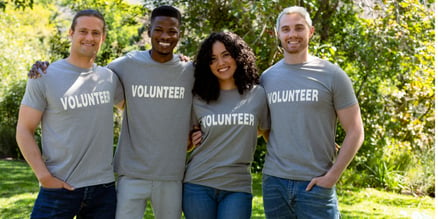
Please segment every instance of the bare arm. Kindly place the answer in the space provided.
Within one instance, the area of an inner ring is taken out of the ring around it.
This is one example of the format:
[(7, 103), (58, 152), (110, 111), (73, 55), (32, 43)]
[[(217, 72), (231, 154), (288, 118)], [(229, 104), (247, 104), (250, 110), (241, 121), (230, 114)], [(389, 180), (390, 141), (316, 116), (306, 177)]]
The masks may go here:
[(346, 136), (343, 142), (337, 158), (334, 164), (327, 173), (323, 176), (314, 178), (309, 184), (306, 190), (309, 190), (315, 185), (321, 186), (326, 188), (330, 188), (334, 186), (337, 182), (341, 176), (343, 172), (347, 167), (350, 163), (361, 146), (363, 142), (364, 138), (364, 134), (363, 125), (361, 117), (359, 105), (357, 104), (350, 107), (336, 111), (342, 128), (346, 131)]
[(258, 132), (258, 136), (262, 136), (264, 138), (265, 142), (268, 142), (269, 138), (269, 134), (270, 132), (269, 128), (268, 130), (260, 130), (259, 128)]
[(123, 110), (125, 106), (125, 100), (120, 101), (119, 103), (115, 104), (116, 108), (120, 109), (118, 110)]
[(43, 187), (48, 188), (64, 188), (69, 190), (73, 190), (73, 187), (51, 175), (44, 162), (42, 158), (41, 152), (35, 140), (34, 135), (35, 130), (39, 124), (41, 120), (42, 116), (42, 112), (27, 106), (21, 105), (19, 112), (18, 122), (16, 132), (16, 137), (17, 143), (24, 157), (31, 167), (37, 178)]

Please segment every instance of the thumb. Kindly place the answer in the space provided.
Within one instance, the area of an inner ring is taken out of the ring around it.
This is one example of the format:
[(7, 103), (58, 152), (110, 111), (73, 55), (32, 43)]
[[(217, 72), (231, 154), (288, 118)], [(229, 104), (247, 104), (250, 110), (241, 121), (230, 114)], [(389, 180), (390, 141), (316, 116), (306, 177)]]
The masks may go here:
[(70, 185), (69, 184), (64, 182), (63, 184), (63, 188), (68, 189), (66, 190), (73, 191), (74, 189), (74, 187)]
[(313, 178), (308, 185), (307, 184), (306, 191), (310, 191), (316, 183), (316, 182)]

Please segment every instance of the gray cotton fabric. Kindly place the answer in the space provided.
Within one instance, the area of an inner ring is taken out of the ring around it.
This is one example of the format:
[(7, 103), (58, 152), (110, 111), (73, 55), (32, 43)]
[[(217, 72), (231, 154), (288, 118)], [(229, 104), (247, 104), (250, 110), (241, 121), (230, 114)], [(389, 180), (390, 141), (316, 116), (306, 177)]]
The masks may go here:
[(113, 61), (108, 67), (118, 75), (125, 89), (125, 95), (126, 105), (124, 110), (121, 133), (114, 161), (115, 169), (118, 174), (148, 180), (182, 180), (184, 172), (187, 145), (190, 127), (190, 116), (192, 100), (192, 89), (194, 80), (192, 63), (180, 61), (179, 56), (174, 55), (173, 59), (165, 63), (159, 63), (153, 60), (148, 51), (133, 51), (124, 56)]
[(346, 73), (336, 65), (324, 60), (312, 56), (308, 62), (301, 64), (288, 64), (281, 60), (262, 74), (261, 82), (266, 91), (271, 115), (271, 129), (263, 172), (265, 174), (293, 180), (310, 180), (315, 177), (325, 174), (334, 163), (336, 154), (335, 143), (335, 135), (337, 120), (336, 111), (353, 105), (357, 102), (351, 82)]
[(76, 188), (107, 183), (114, 181), (114, 176), (112, 163), (113, 153), (113, 104), (122, 100), (119, 98), (114, 101), (115, 96), (123, 96), (123, 90), (117, 77), (113, 72), (106, 68), (94, 65), (91, 69), (78, 68), (64, 60), (60, 60), (48, 66), (47, 73), (36, 79), (28, 80), (26, 89), (22, 104), (43, 112), (41, 124), (42, 132), (42, 154), (46, 165), (51, 174)]
[(250, 169), (254, 154), (257, 141), (257, 128), (264, 130), (269, 129), (269, 115), (266, 100), (266, 96), (262, 87), (258, 85), (241, 95), (238, 93), (237, 89), (231, 90), (222, 90), (217, 101), (212, 101), (208, 104), (199, 98), (194, 98), (193, 105), (193, 114), (194, 124), (199, 124), (203, 134), (203, 138), (202, 143), (193, 150), (188, 159), (184, 182), (202, 185), (222, 190), (238, 192), (244, 192), (251, 193), (252, 190)]

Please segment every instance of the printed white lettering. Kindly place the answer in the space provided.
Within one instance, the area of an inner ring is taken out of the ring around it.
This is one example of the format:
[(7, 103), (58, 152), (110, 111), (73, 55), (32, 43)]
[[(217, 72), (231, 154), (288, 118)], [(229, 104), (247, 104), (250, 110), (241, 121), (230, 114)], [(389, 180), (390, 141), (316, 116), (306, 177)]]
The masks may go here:
[(268, 103), (271, 104), (289, 102), (317, 102), (318, 100), (318, 94), (319, 96), (318, 90), (314, 89), (297, 89), (295, 90), (289, 90), (277, 91), (271, 92), (267, 94), (268, 99)]
[(131, 86), (132, 90), (132, 97), (146, 98), (167, 99), (184, 99), (184, 92), (185, 88), (183, 87), (169, 86), (157, 86), (137, 85), (133, 85)]
[(68, 96), (60, 98), (61, 103), (64, 110), (72, 109), (81, 108), (97, 105), (110, 103), (111, 98), (110, 96), (110, 92), (108, 91), (101, 91), (99, 92), (87, 93), (78, 95)]
[(205, 116), (200, 120), (203, 122), (201, 122), (204, 127), (215, 126), (239, 125), (254, 126), (255, 121), (255, 117), (253, 114), (249, 113), (233, 113), (229, 114), (214, 114)]

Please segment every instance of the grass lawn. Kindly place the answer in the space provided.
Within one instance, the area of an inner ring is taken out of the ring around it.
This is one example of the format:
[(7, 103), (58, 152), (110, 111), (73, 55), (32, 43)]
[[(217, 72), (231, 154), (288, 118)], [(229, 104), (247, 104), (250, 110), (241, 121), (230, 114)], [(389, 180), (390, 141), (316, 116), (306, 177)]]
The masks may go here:
[[(435, 218), (435, 199), (428, 197), (417, 197), (392, 193), (369, 188), (343, 188), (338, 187), (338, 193), (342, 218), (409, 218), (422, 219)], [(25, 162), (19, 161), (0, 160), (0, 219), (18, 219), (29, 218), (32, 207), (38, 191), (38, 183), (31, 170)], [(254, 185), (253, 214), (252, 218), (264, 218), (263, 207), (261, 193), (261, 176), (258, 174), (254, 174)], [(154, 218), (149, 205), (144, 218)]]

